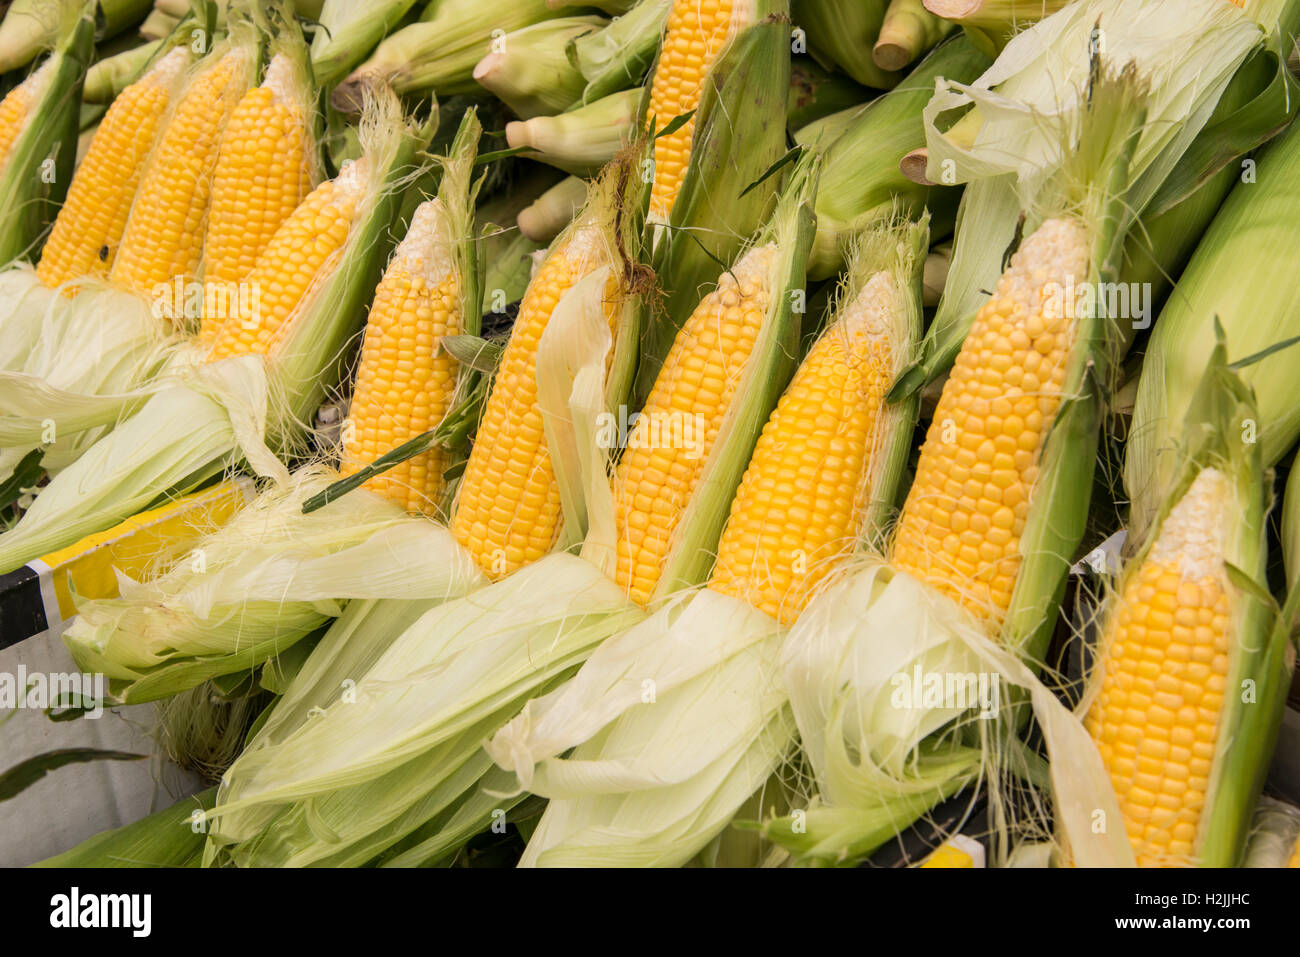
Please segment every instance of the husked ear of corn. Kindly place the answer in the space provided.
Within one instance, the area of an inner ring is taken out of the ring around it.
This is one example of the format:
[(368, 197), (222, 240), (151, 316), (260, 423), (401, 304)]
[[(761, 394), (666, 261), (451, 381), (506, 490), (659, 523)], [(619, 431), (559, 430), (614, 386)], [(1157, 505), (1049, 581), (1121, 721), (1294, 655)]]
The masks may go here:
[(812, 346), (763, 429), (730, 510), (708, 587), (756, 606), (785, 625), (791, 625), (831, 572), (866, 540), (881, 548), (917, 411), (915, 403), (886, 407), (883, 397), (890, 381), (909, 359), (920, 334), (919, 273), (929, 241), (925, 218), (919, 225), (887, 223), (861, 237), (851, 259), (854, 268), (842, 291), (830, 325)]
[(176, 280), (184, 285), (197, 279), (208, 214), (212, 183), (223, 130), (237, 105), (254, 82), (258, 61), (257, 33), (251, 22), (241, 21), (233, 25), (231, 35), (197, 64), (165, 117), (163, 129), (144, 169), (108, 279), (144, 297), (154, 297)]
[[(1223, 324), (1230, 360), (1239, 362), (1300, 335), (1300, 300), (1291, 285), (1275, 281), (1280, 262), (1272, 255), (1285, 256), (1300, 208), (1300, 132), (1294, 124), (1268, 146), (1256, 161), (1254, 182), (1237, 184), (1209, 227), (1157, 321), (1146, 349), (1124, 464), (1124, 485), (1131, 501), (1131, 534), (1141, 534), (1168, 496), (1168, 485), (1183, 453), (1179, 446), (1182, 420), (1194, 401), (1207, 360), (1214, 348), (1213, 324)], [(1273, 466), (1294, 444), (1300, 432), (1300, 385), (1295, 374), (1296, 348), (1285, 348), (1244, 366), (1239, 373), (1257, 396), (1258, 418), (1251, 424), (1265, 468)]]
[(559, 303), (586, 277), (604, 268), (609, 269), (604, 302), (609, 327), (615, 339), (621, 339), (618, 319), (635, 273), (634, 251), (638, 249), (640, 189), (632, 152), (608, 165), (589, 194), (588, 203), (576, 219), (551, 245), (543, 262), (530, 281), (491, 387), (458, 492), (451, 523), (452, 532), (484, 571), (496, 579), (546, 555), (560, 539), (562, 528), (562, 497), (545, 431), (544, 415), (538, 399), (538, 349)]
[[(234, 108), (222, 132), (212, 179), (202, 263), (204, 284), (215, 290), (238, 296), (236, 284), (247, 279), (275, 233), (321, 178), (316, 135), (315, 90), (310, 78), (306, 46), (295, 23), (277, 17), (263, 84), (248, 90)], [(199, 336), (206, 344), (214, 340), (226, 315), (210, 315), (218, 304), (206, 302)]]
[(58, 31), (50, 54), (35, 71), (11, 90), (0, 103), (0, 223), (0, 265), (7, 265), (22, 256), (33, 260), (72, 178), (78, 134), (78, 112), (83, 82), (93, 51), (93, 3), (88, 0), (61, 0), (40, 12), (41, 17), (54, 19)]
[[(786, 105), (789, 89), (790, 63), (789, 25), (781, 10), (762, 16), (755, 7), (740, 22), (748, 23), (719, 55), (694, 96), (699, 105), (690, 125), (661, 138), (675, 142), (682, 166), (673, 176), (671, 219), (655, 243), (653, 265), (664, 291), (663, 319), (647, 325), (634, 401), (643, 403), (678, 330), (699, 304), (701, 291), (718, 278), (718, 263), (731, 263), (772, 214), (779, 186), (774, 176), (760, 182), (786, 152)], [(657, 138), (652, 185), (667, 183)], [(666, 110), (654, 114), (656, 131), (665, 132), (676, 117)], [(693, 132), (683, 146), (680, 135), (687, 127)]]
[[(351, 215), (328, 220), (314, 233), (291, 217), (276, 235), (292, 230), (296, 238), (335, 249), (324, 266), (304, 283), (305, 294), (294, 304), (277, 297), (274, 311), (263, 309), (257, 331), (265, 332), (242, 353), (191, 368), (177, 381), (155, 391), (139, 411), (124, 420), (47, 485), (20, 522), (0, 537), (0, 567), (11, 568), (119, 522), (165, 494), (181, 494), (242, 461), (258, 474), (286, 482), (289, 475), (275, 454), (286, 455), (302, 442), (303, 425), (339, 382), (346, 343), (355, 335), (364, 306), (378, 282), (403, 188), (421, 173), (415, 152), (429, 142), (433, 128), (405, 117), (392, 91), (378, 89), (361, 125), (364, 156), (328, 185), (339, 192)], [(259, 263), (265, 264), (277, 246), (274, 239)], [(276, 284), (287, 271), (282, 266), (274, 272)], [(262, 326), (274, 322), (274, 337)]]
[[(1224, 0), (1088, 0), (1070, 4), (1014, 37), (989, 70), (971, 85), (942, 81), (924, 112), (927, 157), (926, 180), (945, 185), (966, 183), (959, 212), (950, 273), (919, 362), (896, 387), (894, 395), (918, 389), (945, 371), (956, 357), (973, 318), (1002, 269), (1005, 252), (1015, 243), (1021, 209), (1033, 202), (1039, 190), (1070, 157), (1061, 147), (1060, 131), (1071, 127), (1083, 106), (1097, 55), (1112, 63), (1131, 61), (1152, 80), (1147, 123), (1134, 152), (1127, 183), (1134, 211), (1141, 213), (1159, 193), (1185, 194), (1226, 161), (1220, 129), (1192, 148), (1238, 68), (1258, 51), (1277, 48), (1267, 27)], [(1277, 131), (1280, 118), (1263, 109), (1233, 124), (1232, 142), (1249, 149)], [(1093, 33), (1100, 16), (1106, 46), (1102, 54)], [(960, 109), (969, 109), (954, 125), (950, 122)]]
[(37, 277), (51, 289), (74, 278), (106, 275), (114, 260), (132, 200), (164, 114), (179, 80), (190, 60), (189, 48), (180, 46), (160, 58), (140, 79), (125, 88), (113, 101), (100, 124), (87, 153), (75, 173), (37, 267)]
[(1294, 658), (1289, 641), (1292, 613), (1280, 613), (1263, 583), (1267, 563), (1265, 490), (1260, 445), (1244, 439), (1243, 423), (1257, 415), (1250, 391), (1228, 367), (1221, 327), (1217, 344), (1180, 435), (1186, 456), (1156, 517), (1134, 551), (1102, 611), (1098, 655), (1089, 686), (1086, 728), (1096, 743), (1118, 799), (1122, 821), (1105, 823), (1109, 830), (1124, 826), (1138, 866), (1239, 866), (1277, 735)]
[[(437, 426), (452, 406), (460, 376), (459, 365), (443, 346), (444, 336), (464, 334), (478, 335), (482, 297), (473, 230), (473, 213), (478, 184), (470, 184), (481, 126), (473, 109), (467, 112), (446, 162), (438, 196), (417, 206), (407, 233), (389, 262), (370, 309), (348, 417), (343, 426), (342, 470), (350, 473)], [(367, 481), (366, 488), (403, 506), (409, 512), (436, 515), (441, 506), (448, 455), (442, 448), (433, 448)]]

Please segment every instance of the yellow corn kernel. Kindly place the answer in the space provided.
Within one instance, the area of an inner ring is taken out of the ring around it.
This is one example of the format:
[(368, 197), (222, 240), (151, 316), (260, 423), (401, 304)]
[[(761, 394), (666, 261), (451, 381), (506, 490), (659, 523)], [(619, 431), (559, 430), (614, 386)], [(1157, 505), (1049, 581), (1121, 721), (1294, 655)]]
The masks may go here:
[[(1110, 615), (1103, 639), (1100, 690), (1084, 722), (1107, 767), (1139, 866), (1192, 865), (1193, 841), (1205, 802), (1211, 761), (1215, 748), (1230, 646), (1224, 548), (1227, 482), (1219, 471), (1207, 467), (1170, 512), (1143, 564), (1124, 586)], [(1159, 647), (1160, 677), (1152, 685), (1157, 693), (1146, 697), (1134, 690), (1149, 649)], [(1213, 663), (1209, 668), (1197, 668), (1190, 653), (1172, 657), (1167, 651), (1175, 648), (1204, 650)], [(1134, 741), (1134, 760), (1116, 762), (1116, 741)], [(1153, 733), (1153, 726), (1169, 726), (1172, 719), (1173, 735)]]
[(869, 469), (881, 408), (892, 368), (891, 345), (885, 335), (885, 319), (898, 304), (891, 278), (880, 272), (868, 282), (840, 320), (814, 344), (766, 424), (733, 502), (720, 542), (710, 589), (742, 599), (786, 624), (793, 623), (837, 561), (855, 548), (869, 494)]
[(497, 579), (549, 553), (558, 536), (562, 521), (561, 500), (543, 430), (535, 377), (538, 345), (557, 303), (575, 283), (608, 261), (602, 232), (591, 224), (575, 230), (565, 243), (549, 255), (529, 284), (491, 388), (458, 493), (451, 529), (484, 572)]
[[(443, 337), (462, 331), (460, 284), (452, 256), (452, 242), (443, 205), (437, 198), (418, 206), (407, 235), (398, 247), (376, 291), (366, 327), (353, 397), (344, 429), (343, 471), (351, 474), (400, 445), (438, 425), (449, 409), (456, 385), (457, 362), (439, 347)], [(412, 458), (367, 481), (364, 487), (405, 507), (409, 511), (434, 515), (443, 486), (444, 453), (436, 448)]]
[(679, 331), (631, 432), (615, 475), (614, 490), (618, 556), (615, 580), (637, 604), (646, 605), (654, 591), (680, 515), (693, 494), (763, 324), (771, 294), (770, 273), (778, 248), (770, 243), (747, 252), (702, 301)]
[[(311, 285), (330, 265), (347, 240), (364, 190), (364, 177), (368, 160), (364, 157), (347, 166), (339, 176), (318, 186), (280, 227), (243, 283), (249, 296), (228, 302), (228, 317), (214, 337), (208, 362), (238, 355), (270, 353)], [(248, 301), (247, 313), (236, 304)]]
[(0, 100), (0, 173), (10, 160), (14, 145), (30, 119), (33, 105), (41, 95), (53, 76), (54, 61), (52, 57)]
[(177, 76), (188, 62), (188, 51), (182, 47), (170, 51), (143, 77), (122, 91), (107, 110), (76, 173), (45, 245), (36, 272), (42, 284), (52, 288), (74, 278), (106, 275), (114, 260), (138, 184)]
[[(203, 251), (204, 284), (241, 282), (249, 275), (276, 231), (311, 190), (311, 167), (308, 149), (307, 119), (292, 93), (289, 72), (293, 66), (282, 53), (272, 59), (262, 85), (247, 92), (233, 112), (223, 132), (212, 180), (211, 202)], [(201, 341), (214, 341), (221, 319), (205, 317), (200, 329)]]
[[(676, 117), (697, 108), (706, 76), (733, 33), (733, 0), (673, 0), (658, 63), (653, 76), (647, 118), (655, 117), (661, 130)], [(688, 167), (694, 124), (693, 118), (670, 135), (657, 137), (654, 146), (654, 180), (652, 185), (651, 214), (666, 222)]]
[(180, 99), (145, 170), (109, 276), (111, 280), (148, 297), (158, 285), (180, 277), (183, 282), (192, 282), (198, 271), (212, 179), (221, 133), (229, 116), (243, 93), (241, 53), (233, 50), (195, 78)]
[(900, 518), (893, 549), (893, 564), (934, 586), (977, 614), (997, 621), (1007, 611), (1020, 564), (1019, 543), (1030, 509), (1042, 445), (1059, 407), (1068, 359), (1075, 333), (1074, 304), (1062, 301), (1062, 292), (1088, 280), (1089, 244), (1084, 227), (1074, 220), (1050, 219), (1025, 240), (998, 284), (995, 295), (980, 309), (945, 385), (921, 450), (915, 478)]

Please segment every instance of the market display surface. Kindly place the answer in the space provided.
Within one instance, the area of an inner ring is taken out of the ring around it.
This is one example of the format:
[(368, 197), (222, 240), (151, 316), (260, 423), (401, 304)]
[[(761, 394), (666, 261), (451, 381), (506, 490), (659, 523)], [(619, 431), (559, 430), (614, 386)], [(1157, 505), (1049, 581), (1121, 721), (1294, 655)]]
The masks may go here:
[[(128, 764), (160, 782), (150, 809), (41, 843), (42, 853), (0, 863), (81, 867), (1300, 867), (1300, 712), (1288, 708), (1300, 614), (1300, 290), (1300, 0), (10, 0), (0, 26), (0, 710), (44, 709), (68, 748), (0, 731), (0, 796), (40, 833), (29, 789), (73, 795), (89, 769)], [(110, 749), (91, 722), (147, 722), (145, 750)]]

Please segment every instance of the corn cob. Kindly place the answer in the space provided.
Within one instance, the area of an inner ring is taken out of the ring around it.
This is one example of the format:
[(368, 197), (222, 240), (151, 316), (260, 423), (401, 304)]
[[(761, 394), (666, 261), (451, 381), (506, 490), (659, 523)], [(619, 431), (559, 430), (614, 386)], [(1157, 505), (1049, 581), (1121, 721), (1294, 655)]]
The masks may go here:
[(249, 86), (254, 69), (255, 46), (236, 45), (228, 49), (215, 51), (199, 68), (176, 103), (143, 174), (108, 278), (144, 296), (151, 296), (159, 283), (171, 283), (177, 276), (187, 283), (197, 278), (214, 170), (223, 128)]
[(37, 275), (46, 286), (55, 287), (75, 277), (105, 275), (112, 266), (142, 171), (177, 79), (190, 58), (187, 48), (176, 48), (157, 62), (144, 77), (127, 87), (112, 103), (70, 185), (67, 198), (55, 222), (37, 268)]
[[(441, 346), (442, 337), (463, 332), (460, 286), (464, 279), (455, 268), (448, 215), (438, 199), (418, 206), (407, 235), (398, 247), (375, 294), (366, 329), (349, 416), (344, 428), (343, 471), (351, 472), (437, 425), (450, 407), (457, 379), (457, 363)], [(435, 447), (366, 482), (365, 487), (413, 512), (436, 513), (446, 462), (444, 451)]]
[[(276, 231), (312, 189), (314, 167), (309, 115), (311, 92), (304, 78), (294, 75), (298, 64), (284, 51), (271, 57), (263, 84), (248, 91), (231, 114), (223, 132), (213, 173), (206, 235), (203, 248), (204, 283), (236, 283), (246, 278)], [(206, 320), (202, 330), (210, 336), (216, 332)]]

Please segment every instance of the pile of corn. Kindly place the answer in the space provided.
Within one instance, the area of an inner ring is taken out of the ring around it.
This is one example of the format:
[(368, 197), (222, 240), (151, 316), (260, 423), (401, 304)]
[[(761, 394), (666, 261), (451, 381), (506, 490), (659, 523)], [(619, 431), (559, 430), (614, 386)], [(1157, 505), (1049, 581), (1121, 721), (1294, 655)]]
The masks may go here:
[[(143, 574), (119, 573), (118, 596), (82, 601), (62, 640), (78, 670), (104, 675), (108, 705), (158, 702), (159, 748), (216, 788), (53, 858), (51, 865), (419, 866), (489, 860), (529, 866), (813, 866), (862, 864), (892, 846), (909, 866), (1297, 866), (1300, 795), (1268, 775), (1286, 708), (1300, 595), (1300, 471), (1287, 465), (1300, 434), (1300, 284), (1290, 263), (1300, 232), (1300, 82), (1290, 73), (1300, 0), (608, 0), (591, 6), (517, 0), (12, 0), (0, 25), (0, 573), (10, 572), (184, 494), (250, 475), (257, 493), (225, 526), (164, 544)], [(944, 801), (982, 813), (931, 816)]]

